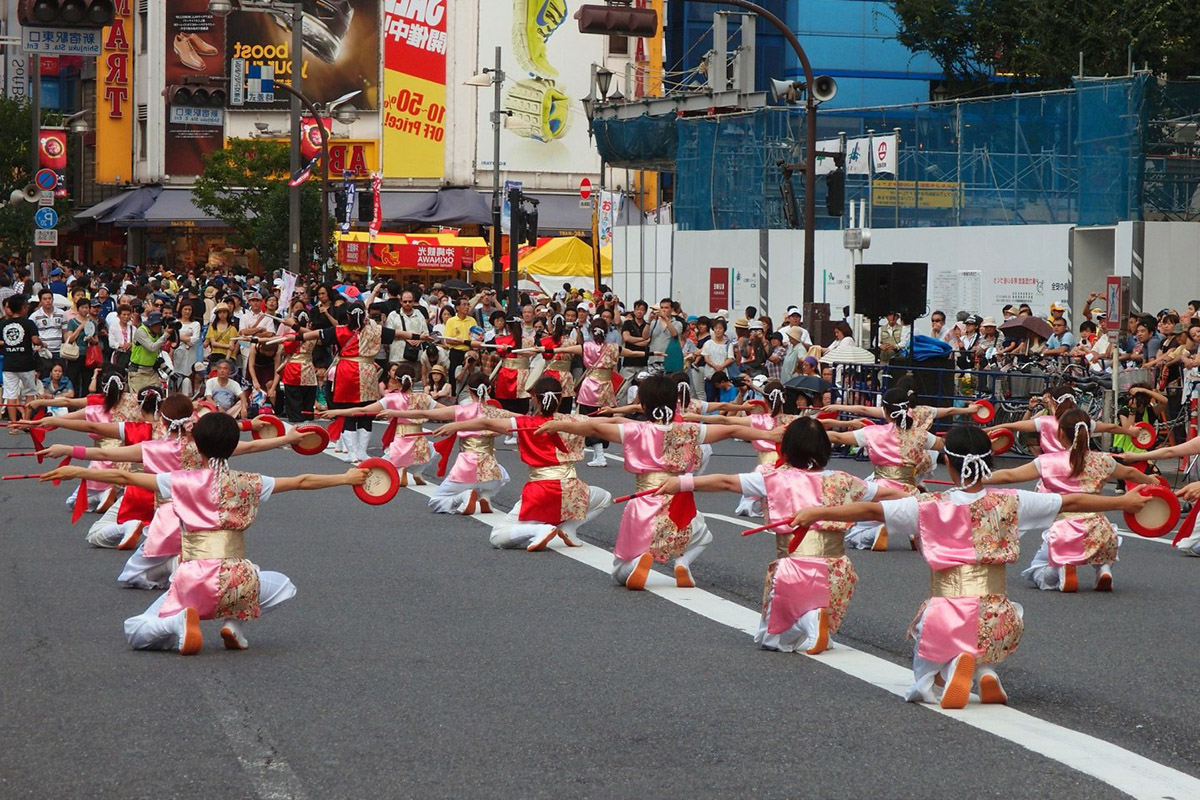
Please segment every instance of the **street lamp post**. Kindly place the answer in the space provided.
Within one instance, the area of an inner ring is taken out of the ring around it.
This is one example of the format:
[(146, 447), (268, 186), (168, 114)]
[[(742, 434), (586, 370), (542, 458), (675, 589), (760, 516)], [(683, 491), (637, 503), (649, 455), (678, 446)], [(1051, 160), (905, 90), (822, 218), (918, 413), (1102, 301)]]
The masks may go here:
[(493, 287), (499, 297), (503, 282), (503, 268), (501, 264), (502, 244), (501, 228), (502, 222), (502, 203), (500, 179), (501, 138), (502, 118), (510, 113), (502, 110), (502, 85), (506, 78), (502, 65), (502, 50), (498, 45), (495, 49), (495, 64), (493, 68), (483, 68), (482, 72), (465, 81), (465, 85), (481, 88), (491, 86), (494, 90), (494, 108), (491, 114), (494, 140), (493, 145), (492, 237)]
[(735, 6), (759, 15), (780, 31), (792, 47), (800, 62), (804, 73), (806, 122), (806, 148), (804, 165), (805, 179), (803, 289), (803, 303), (812, 303), (814, 298), (815, 270), (815, 201), (817, 134), (816, 113), (818, 103), (814, 95), (814, 74), (809, 60), (797, 37), (782, 20), (761, 6), (748, 0), (694, 0), (700, 3)]
[[(303, 1), (294, 0), (291, 4), (291, 87), (278, 83), (276, 88), (290, 95), (290, 120), (291, 138), (290, 171), (293, 175), (301, 169), (301, 107), (303, 100)], [(296, 274), (300, 272), (300, 186), (294, 186), (289, 191), (289, 270)], [(208, 12), (217, 17), (225, 17), (237, 10), (252, 12), (264, 12), (279, 11), (275, 3), (268, 0), (209, 0)], [(327, 139), (322, 125), (323, 158), (328, 159)], [(306, 103), (309, 110), (315, 113), (311, 103)]]

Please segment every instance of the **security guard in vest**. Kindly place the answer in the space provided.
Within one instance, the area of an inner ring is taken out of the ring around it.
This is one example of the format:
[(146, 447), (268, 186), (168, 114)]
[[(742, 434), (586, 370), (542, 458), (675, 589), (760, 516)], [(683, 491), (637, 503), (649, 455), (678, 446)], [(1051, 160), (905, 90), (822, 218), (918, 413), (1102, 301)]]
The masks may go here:
[(170, 339), (163, 329), (163, 316), (156, 310), (145, 317), (141, 326), (134, 332), (132, 347), (130, 353), (129, 380), (130, 389), (135, 393), (149, 386), (161, 387), (161, 380), (155, 365), (164, 346)]

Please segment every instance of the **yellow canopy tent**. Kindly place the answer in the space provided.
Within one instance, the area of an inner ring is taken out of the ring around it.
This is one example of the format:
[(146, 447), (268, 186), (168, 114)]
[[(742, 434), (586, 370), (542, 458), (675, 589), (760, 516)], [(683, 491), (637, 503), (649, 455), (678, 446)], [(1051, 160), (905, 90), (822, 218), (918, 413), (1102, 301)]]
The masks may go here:
[[(519, 260), (519, 268), (522, 275), (528, 274), (539, 280), (546, 278), (590, 278), (593, 274), (591, 246), (577, 237), (557, 237), (534, 249), (522, 253)], [(473, 275), (474, 280), (489, 280), (492, 273), (492, 261), (489, 255), (474, 262)], [(601, 250), (601, 275), (612, 277), (611, 249), (607, 254)], [(503, 266), (507, 269), (507, 255)]]

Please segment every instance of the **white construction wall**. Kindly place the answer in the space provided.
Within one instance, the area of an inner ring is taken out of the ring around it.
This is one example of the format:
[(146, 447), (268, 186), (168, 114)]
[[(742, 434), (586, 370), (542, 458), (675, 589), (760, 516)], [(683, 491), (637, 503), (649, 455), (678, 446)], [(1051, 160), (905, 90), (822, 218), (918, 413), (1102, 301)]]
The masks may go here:
[[(925, 262), (929, 264), (926, 317), (917, 322), (918, 333), (928, 329), (928, 313), (937, 308), (952, 316), (961, 310), (999, 317), (1002, 305), (1028, 303), (1036, 314), (1046, 315), (1051, 301), (1069, 304), (1073, 326), (1089, 291), (1102, 291), (1106, 275), (1130, 275), (1134, 265), (1135, 225), (1145, 225), (1142, 307), (1152, 313), (1164, 307), (1179, 308), (1200, 295), (1200, 224), (1183, 222), (1122, 223), (1108, 228), (1075, 228), (1070, 225), (1033, 225), (944, 228), (882, 229), (872, 231), (872, 246), (863, 253), (862, 263)], [(614, 244), (614, 288), (624, 299), (675, 297), (689, 313), (702, 314), (725, 308), (739, 317), (748, 305), (762, 306), (765, 282), (766, 311), (777, 323), (788, 305), (800, 305), (803, 297), (804, 232), (769, 230), (678, 231), (667, 225), (616, 228)], [(829, 303), (835, 320), (851, 299), (850, 253), (843, 249), (841, 231), (817, 231), (814, 301)], [(712, 298), (712, 268), (729, 268), (728, 285), (718, 301)], [(1070, 241), (1075, 236), (1075, 292), (1071, 288)]]

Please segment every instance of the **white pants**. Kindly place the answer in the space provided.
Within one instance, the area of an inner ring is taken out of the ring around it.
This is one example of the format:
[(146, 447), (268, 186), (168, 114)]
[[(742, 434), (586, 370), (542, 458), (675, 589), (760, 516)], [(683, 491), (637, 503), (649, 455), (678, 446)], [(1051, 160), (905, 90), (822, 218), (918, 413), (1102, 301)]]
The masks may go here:
[[(161, 650), (178, 649), (185, 633), (185, 610), (170, 617), (159, 617), (158, 612), (167, 597), (166, 592), (160, 596), (140, 615), (126, 619), (124, 623), (125, 636), (131, 648)], [(296, 588), (287, 576), (278, 572), (259, 570), (260, 593), (259, 602), (263, 614), (295, 596)]]
[[(813, 609), (801, 616), (789, 629), (777, 634), (769, 634), (768, 629), (768, 622), (770, 615), (770, 604), (768, 604), (766, 612), (760, 616), (759, 625), (753, 641), (763, 649), (787, 652), (810, 649), (815, 643), (820, 631), (820, 614), (823, 609)], [(834, 645), (831, 639), (828, 646), (832, 649)]]
[(521, 504), (520, 500), (500, 523), (493, 529), (489, 539), (494, 548), (524, 548), (557, 528), (569, 537), (574, 538), (577, 529), (583, 524), (591, 521), (611, 504), (612, 497), (609, 492), (599, 487), (589, 486), (589, 496), (587, 513), (583, 519), (563, 522), (556, 526), (548, 523), (524, 522), (519, 519)]
[(118, 498), (98, 520), (91, 525), (86, 536), (86, 541), (94, 547), (103, 548), (116, 548), (126, 536), (130, 534), (134, 527), (138, 524), (136, 520), (123, 523), (116, 523), (121, 502)]
[(868, 550), (872, 548), (883, 526), (878, 522), (860, 522), (852, 525), (845, 536), (844, 540), (846, 545), (861, 550)]
[[(87, 503), (87, 512), (95, 511), (108, 489), (107, 487), (93, 490), (89, 488)], [(76, 500), (80, 484), (76, 484), (74, 489), (67, 498), (65, 503), (68, 507), (73, 508)]]
[[(951, 668), (955, 661), (937, 663), (921, 658), (918, 654), (923, 620), (918, 620), (914, 628), (913, 663), (913, 683), (906, 692), (905, 700), (909, 702), (937, 703), (939, 699), (935, 693), (935, 677), (940, 673), (947, 685), (952, 677)], [(994, 665), (977, 663), (972, 683), (972, 691), (978, 692), (978, 679), (984, 674), (995, 674)], [(1023, 618), (1023, 607), (1018, 603), (1013, 602), (1012, 604), (1019, 618)]]
[[(675, 561), (675, 565), (690, 568), (692, 561), (703, 552), (712, 541), (713, 537), (702, 514), (697, 513), (690, 526), (691, 533), (688, 545), (684, 552)], [(617, 583), (624, 585), (635, 569), (639, 559), (627, 561), (614, 557), (612, 576)]]
[(509, 475), (501, 465), (501, 479), (474, 484), (457, 483), (447, 480), (443, 480), (429, 500), (428, 505), (436, 513), (461, 513), (468, 503), (471, 490), (478, 491), (481, 497), (491, 500), (492, 496), (502, 488), (509, 480)]
[(763, 516), (762, 504), (760, 498), (753, 498), (742, 495), (734, 512), (735, 516), (755, 517), (759, 517)]
[[(1041, 590), (1060, 590), (1061, 572), (1059, 567), (1050, 565), (1049, 560), (1047, 536), (1048, 532), (1043, 535), (1041, 546), (1034, 556), (1030, 566), (1021, 572), (1022, 577), (1029, 579), (1032, 585)], [(1092, 565), (1097, 578), (1105, 566), (1111, 569), (1112, 564), (1107, 565)], [(1118, 548), (1122, 537), (1118, 536)]]
[(144, 537), (127, 561), (117, 580), (123, 586), (128, 588), (158, 590), (165, 589), (168, 585), (178, 561), (178, 557), (168, 556), (152, 558), (144, 555)]

